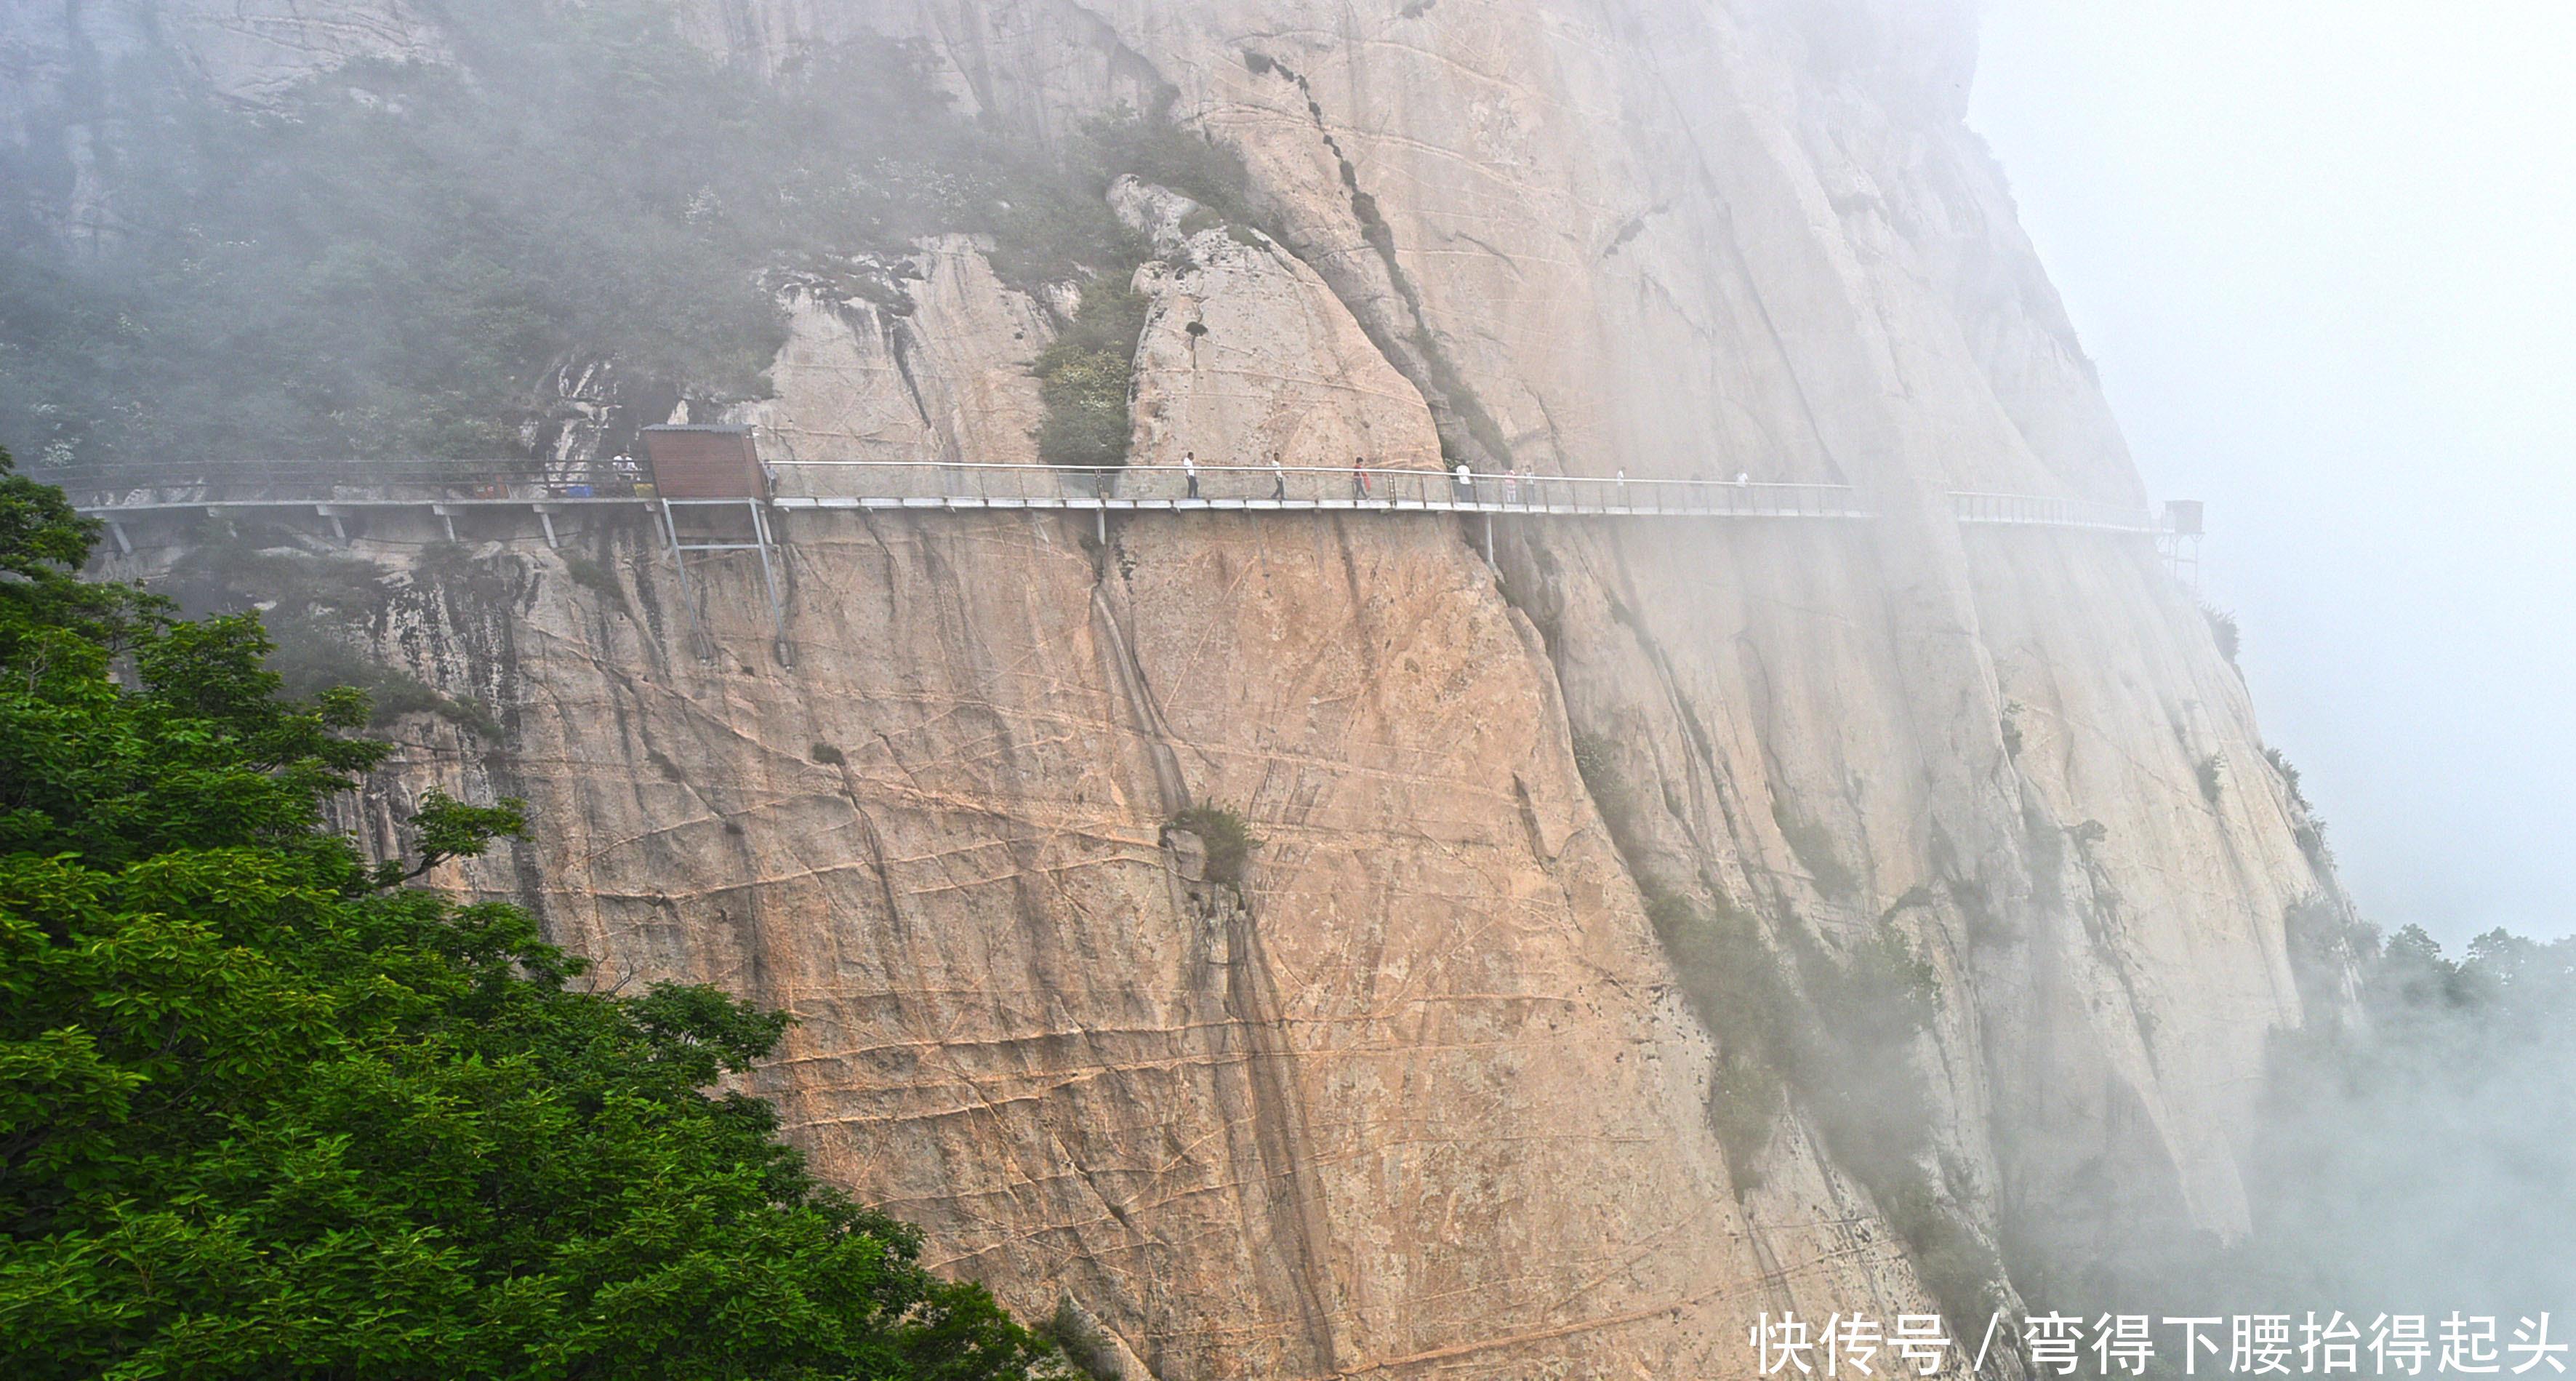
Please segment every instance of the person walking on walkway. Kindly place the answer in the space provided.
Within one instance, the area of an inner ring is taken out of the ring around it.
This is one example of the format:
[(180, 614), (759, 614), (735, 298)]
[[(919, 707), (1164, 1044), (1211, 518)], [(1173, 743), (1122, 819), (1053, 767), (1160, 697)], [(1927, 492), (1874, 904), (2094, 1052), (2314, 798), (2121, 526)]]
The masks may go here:
[(1627, 481), (1623, 466), (1616, 469), (1615, 477), (1615, 495), (1617, 507), (1624, 508), (1628, 507)]
[(1458, 501), (1462, 503), (1473, 503), (1476, 497), (1474, 476), (1469, 466), (1463, 459), (1456, 464), (1454, 472)]
[(1194, 500), (1201, 498), (1198, 467), (1196, 466), (1193, 452), (1185, 451), (1182, 463), (1186, 484), (1186, 498)]
[(1371, 486), (1364, 457), (1355, 457), (1352, 473), (1352, 487), (1354, 500), (1365, 501), (1371, 497)]
[(1508, 507), (1517, 505), (1519, 496), (1519, 469), (1516, 465), (1504, 472), (1502, 482), (1503, 504)]
[(1285, 490), (1285, 473), (1278, 456), (1275, 452), (1270, 460), (1270, 466), (1274, 479), (1274, 492), (1272, 497), (1276, 501), (1284, 501), (1287, 496)]

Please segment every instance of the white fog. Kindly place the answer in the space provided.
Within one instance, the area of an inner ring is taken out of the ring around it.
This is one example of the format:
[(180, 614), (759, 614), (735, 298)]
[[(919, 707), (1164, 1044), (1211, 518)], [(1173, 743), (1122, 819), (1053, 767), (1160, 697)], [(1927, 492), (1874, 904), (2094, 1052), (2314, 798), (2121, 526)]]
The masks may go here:
[(2156, 0), (2118, 5), (1988, 0), (1971, 124), (1990, 141), (2154, 492), (2210, 502), (2205, 597), (2242, 621), (2245, 665), (2270, 738), (2302, 769), (2357, 900), (2383, 926), (2418, 923), (2449, 943), (2499, 925), (2543, 937), (2576, 931), (2568, 842), (2576, 825), (2576, 455), (2576, 86), (2576, 6), (2415, 0)]

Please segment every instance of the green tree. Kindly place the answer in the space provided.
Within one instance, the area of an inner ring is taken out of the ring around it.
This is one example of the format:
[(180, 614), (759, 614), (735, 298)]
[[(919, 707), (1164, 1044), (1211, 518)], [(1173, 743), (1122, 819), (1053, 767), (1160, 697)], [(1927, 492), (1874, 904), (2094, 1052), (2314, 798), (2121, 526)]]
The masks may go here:
[(464, 905), (398, 885), (442, 859), (475, 854), (523, 825), (516, 802), (475, 807), (436, 797), (414, 819), (420, 857), (375, 865), (322, 825), (322, 804), (388, 751), (347, 735), (368, 713), (357, 692), (284, 700), (255, 617), (183, 622), (150, 596), (73, 577), (94, 536), (57, 492), (13, 474), (0, 452), (0, 928), (0, 1372), (15, 1378), (90, 1377), (1024, 1377), (1057, 1365), (978, 1285), (944, 1282), (921, 1267), (914, 1230), (851, 1204), (810, 1177), (763, 1101), (708, 1089), (772, 1050), (787, 1021), (704, 987), (661, 986), (637, 997), (584, 991), (582, 962), (542, 943), (529, 916), (510, 905)]

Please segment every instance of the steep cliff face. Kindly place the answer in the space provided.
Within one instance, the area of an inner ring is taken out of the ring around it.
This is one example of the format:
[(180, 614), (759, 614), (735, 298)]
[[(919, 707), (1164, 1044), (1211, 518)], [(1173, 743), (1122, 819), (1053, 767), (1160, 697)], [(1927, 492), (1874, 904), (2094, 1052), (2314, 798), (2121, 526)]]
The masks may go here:
[[(1960, 1143), (2001, 1177), (1977, 1185), (2058, 1215), (2110, 1166), (2168, 1185), (2186, 1219), (2227, 1232), (2244, 1222), (2231, 1154), (2267, 1028), (2298, 1015), (2279, 939), (2282, 906), (2319, 884), (2297, 848), (2236, 679), (2142, 546), (2071, 535), (1962, 531), (1948, 520), (1946, 492), (1981, 489), (2135, 501), (2139, 482), (1989, 159), (1961, 124), (1971, 30), (1958, 9), (1896, 5), (1588, 6), (1446, 1), (1369, 15), (1296, 6), (889, 6), (869, 20), (924, 36), (955, 65), (959, 88), (1007, 119), (1155, 98), (1243, 151), (1287, 236), (1427, 398), (1453, 450), (1554, 469), (1850, 480), (1883, 515), (1865, 540), (1790, 532), (1522, 530), (1507, 544), (1505, 589), (1542, 621), (1576, 731), (1622, 747), (1631, 850), (1658, 881), (1794, 909), (1830, 932), (1927, 894), (1895, 920), (1946, 970), (1940, 1046)], [(1779, 824), (1795, 820), (1859, 873), (1857, 885), (1822, 888)], [(732, 30), (776, 49), (818, 32), (767, 8)]]
[[(798, 1013), (786, 1054), (755, 1079), (823, 1170), (931, 1232), (938, 1258), (1040, 1314), (1069, 1293), (1159, 1376), (1726, 1374), (1751, 1311), (1921, 1308), (1911, 1271), (1857, 1193), (1792, 1139), (1753, 1211), (1738, 1204), (1704, 1117), (1708, 1041), (1676, 1000), (1633, 890), (1574, 772), (1542, 645), (1441, 520), (1137, 520), (1091, 550), (1079, 520), (930, 517), (815, 520), (790, 532), (794, 670), (774, 666), (758, 575), (740, 565), (696, 570), (713, 661), (694, 658), (668, 565), (646, 530), (581, 532), (568, 550), (611, 563), (617, 594), (526, 540), (478, 546), (479, 591), (445, 580), (390, 611), (383, 641), (442, 684), (503, 698), (510, 749), (481, 760), (432, 731), (370, 805), (389, 814), (426, 783), (531, 798), (541, 838), (478, 884), (535, 903), (613, 981), (708, 978)], [(1241, 887), (1207, 877), (1196, 850), (1164, 824), (1189, 802), (1243, 807), (1261, 841)], [(398, 568), (430, 533), (384, 530), (359, 548)], [(927, 301), (897, 333), (954, 326)]]
[[(1041, 1313), (1069, 1293), (1158, 1376), (1732, 1374), (1752, 1312), (1924, 1309), (1925, 1213), (2029, 1262), (2084, 1261), (2160, 1227), (2244, 1228), (2237, 1163), (2267, 1030), (2299, 1020), (2282, 911), (2318, 887), (2236, 677), (2142, 538), (1957, 525), (1953, 489), (2137, 501), (2139, 481), (1991, 164), (1958, 121), (1973, 44), (1965, 7), (1851, 3), (1628, 6), (1436, 0), (1359, 12), (1280, 0), (1203, 4), (709, 1), (704, 39), (774, 63), (863, 27), (924, 38), (964, 102), (1039, 141), (1122, 104), (1168, 112), (1242, 152), (1267, 233), (1193, 230), (1141, 187), (1132, 214), (1162, 232), (1135, 391), (1137, 459), (1514, 462), (1546, 471), (1849, 481), (1880, 517), (1846, 525), (1506, 523), (1492, 569), (1457, 524), (1431, 517), (1134, 517), (1097, 542), (1088, 517), (796, 515), (785, 532), (789, 667), (772, 655), (767, 597), (747, 557), (692, 565), (687, 595), (644, 527), (476, 534), (474, 580), (417, 583), (375, 630), (386, 653), (501, 709), (508, 741), (487, 754), (426, 727), (368, 806), (372, 831), (427, 783), (529, 796), (538, 840), (458, 884), (524, 898), (615, 979), (707, 978), (794, 1010), (804, 1022), (757, 1082), (824, 1168), (868, 1201), (928, 1226), (939, 1259)], [(1891, 933), (1938, 976), (1928, 1033), (1899, 1055), (1930, 1093), (1922, 1207), (1855, 1180), (1797, 1095), (1768, 1142), (1728, 1154), (1707, 1114), (1718, 1051), (1646, 919), (1649, 898), (1753, 916), (1769, 948), (1836, 961)], [(1049, 315), (953, 237), (899, 265), (900, 302), (803, 297), (761, 421), (779, 458), (1027, 461)], [(1193, 803), (1241, 809), (1262, 842), (1241, 885), (1206, 876), (1195, 841), (1165, 824)], [(399, 570), (430, 534), (385, 523), (360, 545)]]

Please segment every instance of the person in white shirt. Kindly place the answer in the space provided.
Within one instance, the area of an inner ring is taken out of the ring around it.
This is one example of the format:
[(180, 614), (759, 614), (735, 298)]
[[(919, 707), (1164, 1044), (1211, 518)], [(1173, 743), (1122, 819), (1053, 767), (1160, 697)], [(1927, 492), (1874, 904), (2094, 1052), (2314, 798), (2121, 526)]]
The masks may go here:
[(1196, 466), (1193, 452), (1185, 451), (1182, 465), (1186, 481), (1186, 497), (1194, 500), (1201, 497), (1198, 467)]

